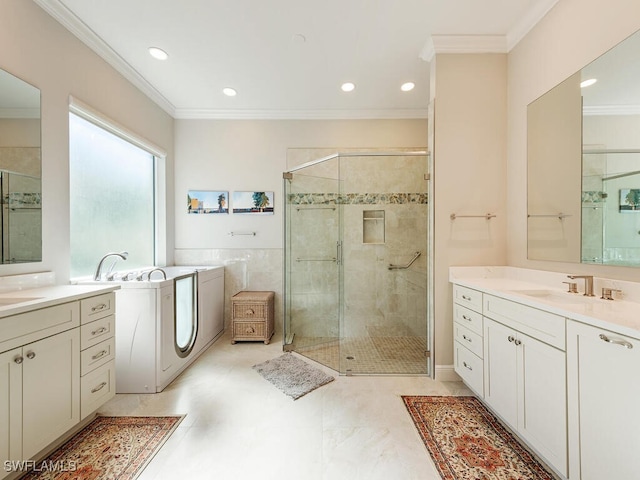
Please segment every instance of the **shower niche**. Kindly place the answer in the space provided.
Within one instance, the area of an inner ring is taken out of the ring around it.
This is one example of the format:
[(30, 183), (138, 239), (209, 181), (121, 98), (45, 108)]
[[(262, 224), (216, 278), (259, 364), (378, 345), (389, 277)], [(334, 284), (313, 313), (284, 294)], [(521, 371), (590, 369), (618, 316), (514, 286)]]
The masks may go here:
[(362, 212), (363, 244), (385, 244), (385, 210), (365, 210)]
[[(353, 152), (334, 154), (305, 163), (283, 174), (285, 195), (284, 350), (297, 352), (344, 374), (429, 374), (429, 337), (427, 315), (427, 291), (428, 183), (425, 179), (429, 159), (425, 152), (400, 151), (396, 152)], [(304, 150), (302, 158), (314, 158), (313, 152)]]

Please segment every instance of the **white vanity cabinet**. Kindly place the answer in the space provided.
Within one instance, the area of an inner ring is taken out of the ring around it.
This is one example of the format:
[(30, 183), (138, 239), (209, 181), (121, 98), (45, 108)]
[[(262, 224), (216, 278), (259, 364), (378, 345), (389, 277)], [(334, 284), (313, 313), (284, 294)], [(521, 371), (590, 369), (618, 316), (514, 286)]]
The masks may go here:
[(573, 321), (567, 321), (567, 355), (569, 422), (570, 480), (632, 479), (640, 478), (640, 457), (637, 452), (640, 445), (640, 383), (638, 379), (640, 363), (640, 338), (633, 338), (608, 330)]
[[(0, 467), (0, 479), (11, 473), (4, 469), (4, 460), (35, 460), (37, 455), (79, 424), (81, 417), (81, 346), (83, 331), (81, 324), (81, 303), (94, 301), (86, 294), (87, 300), (62, 301), (54, 305), (37, 308), (12, 315), (0, 316), (0, 456), (3, 463)], [(96, 339), (92, 345), (101, 347), (103, 339)], [(99, 402), (92, 405), (92, 412), (105, 402)], [(98, 337), (103, 331), (99, 328), (93, 329)], [(95, 324), (101, 320), (90, 318)], [(93, 370), (100, 365), (95, 364)]]
[(454, 316), (454, 370), (480, 398), (484, 398), (483, 345), (482, 293), (465, 287), (455, 285), (453, 290), (454, 302), (453, 308)]
[(513, 427), (515, 431), (545, 458), (547, 462), (565, 476), (567, 475), (566, 384), (566, 357), (564, 346), (565, 321), (563, 317), (500, 298), (484, 294), (484, 373), (485, 401), (499, 415)]

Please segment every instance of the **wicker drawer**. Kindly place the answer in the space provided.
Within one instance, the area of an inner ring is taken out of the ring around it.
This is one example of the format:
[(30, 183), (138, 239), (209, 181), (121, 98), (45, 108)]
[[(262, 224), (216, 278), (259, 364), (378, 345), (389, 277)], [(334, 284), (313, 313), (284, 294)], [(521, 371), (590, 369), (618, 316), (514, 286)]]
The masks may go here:
[(274, 333), (274, 292), (264, 291), (242, 291), (232, 297), (232, 343), (239, 341), (251, 341), (262, 340), (265, 344), (269, 343), (271, 338)]

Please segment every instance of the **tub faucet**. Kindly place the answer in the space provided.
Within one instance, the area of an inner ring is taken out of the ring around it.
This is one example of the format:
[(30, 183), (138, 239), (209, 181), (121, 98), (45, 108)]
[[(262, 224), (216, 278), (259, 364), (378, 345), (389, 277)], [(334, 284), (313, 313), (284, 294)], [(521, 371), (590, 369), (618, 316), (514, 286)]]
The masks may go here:
[(151, 270), (150, 270), (147, 277), (150, 282), (151, 278), (151, 276), (155, 271), (162, 273), (164, 281), (165, 279), (166, 281), (166, 273), (163, 269), (159, 268), (155, 268)]
[(593, 276), (589, 275), (568, 275), (568, 278), (573, 279), (581, 278), (584, 279), (585, 283), (585, 291), (584, 296), (595, 296), (593, 292)]
[[(101, 258), (98, 264), (94, 277), (94, 281), (100, 281), (102, 273), (102, 266), (104, 262), (108, 257), (112, 256), (116, 256), (126, 260), (128, 256), (128, 252), (124, 251), (119, 253), (115, 252), (108, 253)], [(112, 270), (116, 262), (114, 261), (109, 270)]]

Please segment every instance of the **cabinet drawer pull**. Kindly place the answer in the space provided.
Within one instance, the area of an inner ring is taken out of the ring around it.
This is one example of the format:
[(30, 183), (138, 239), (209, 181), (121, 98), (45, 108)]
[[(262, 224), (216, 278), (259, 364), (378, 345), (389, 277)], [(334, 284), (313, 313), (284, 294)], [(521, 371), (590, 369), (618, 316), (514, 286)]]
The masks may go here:
[(36, 356), (35, 352), (31, 351), (26, 354), (26, 355), (28, 359), (32, 359), (36, 357)]
[(463, 360), (463, 366), (469, 370), (472, 371), (473, 369), (472, 367), (465, 362)]
[(613, 340), (609, 338), (605, 335), (600, 333), (599, 338), (602, 340), (608, 343), (609, 343), (622, 346), (628, 349), (632, 349), (634, 345), (630, 343), (630, 342), (618, 340)]
[(522, 344), (521, 340), (517, 339), (516, 339), (514, 343), (518, 346)]
[(510, 342), (514, 342), (515, 340), (515, 338), (513, 336), (509, 335), (508, 337), (508, 341)]
[(91, 391), (91, 393), (95, 393), (102, 389), (103, 388), (107, 385), (107, 382), (102, 382), (101, 384), (96, 387), (94, 387)]
[(248, 327), (245, 329), (245, 333), (247, 334), (251, 334), (255, 333), (255, 329), (252, 327)]
[(252, 309), (247, 309), (246, 313), (248, 314), (246, 315), (254, 315), (255, 313), (256, 312)]
[(471, 343), (472, 341), (472, 339), (468, 337), (464, 334), (462, 336), (464, 340), (465, 340)]
[(101, 327), (91, 332), (92, 335), (98, 335), (103, 333), (107, 331), (107, 328), (105, 327)]
[(462, 317), (465, 320), (471, 322), (472, 320), (473, 319), (463, 314)]
[(102, 350), (102, 351), (92, 356), (92, 360), (95, 360), (100, 358), (107, 354), (109, 352), (106, 350)]
[(97, 305), (91, 308), (92, 313), (93, 312), (96, 312), (104, 310), (107, 306), (107, 305), (103, 303), (98, 305)]
[(471, 301), (471, 297), (465, 296), (467, 295), (462, 295), (462, 299), (467, 301)]
[(14, 361), (16, 364), (20, 364), (23, 363), (23, 359), (24, 360), (22, 356), (19, 356), (15, 358)]

